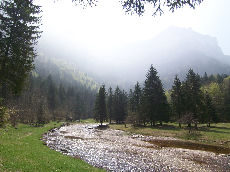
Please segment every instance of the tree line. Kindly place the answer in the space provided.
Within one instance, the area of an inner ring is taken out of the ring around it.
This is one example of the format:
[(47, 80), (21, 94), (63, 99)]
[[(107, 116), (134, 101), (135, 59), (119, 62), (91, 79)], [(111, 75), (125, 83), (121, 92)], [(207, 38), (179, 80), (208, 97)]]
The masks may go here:
[(15, 110), (14, 114), (11, 114), (11, 121), (16, 122), (20, 122), (30, 124), (44, 124), (50, 121), (69, 121), (78, 120), (82, 118), (90, 118), (93, 110), (95, 98), (95, 91), (85, 88), (80, 85), (65, 85), (67, 84), (62, 82), (59, 84), (57, 84), (50, 74), (45, 78), (30, 75), (28, 82), (27, 88), (19, 95), (10, 94), (6, 99), (7, 107)]
[(177, 122), (181, 128), (181, 124), (187, 124), (189, 128), (193, 123), (196, 128), (198, 124), (205, 123), (210, 127), (210, 123), (225, 122), (230, 122), (230, 78), (226, 75), (212, 75), (208, 76), (206, 72), (203, 77), (198, 74), (196, 74), (191, 68), (187, 73), (185, 80), (181, 82), (177, 75), (175, 76), (173, 85), (171, 89), (165, 92), (161, 81), (155, 68), (151, 65), (142, 87), (138, 81), (132, 90), (131, 88), (128, 94), (123, 90), (118, 87), (113, 91), (111, 86), (106, 93), (105, 85), (101, 86), (96, 97), (94, 112), (95, 119), (101, 122), (108, 121), (111, 123), (113, 121), (117, 123), (131, 123), (135, 125), (148, 125), (155, 126), (158, 122), (160, 126), (164, 122)]

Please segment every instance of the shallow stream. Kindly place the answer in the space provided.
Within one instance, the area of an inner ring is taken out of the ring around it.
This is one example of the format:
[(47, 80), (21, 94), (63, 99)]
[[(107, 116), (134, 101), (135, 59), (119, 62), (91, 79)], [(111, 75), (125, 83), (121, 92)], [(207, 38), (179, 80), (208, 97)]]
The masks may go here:
[(65, 126), (58, 129), (54, 129), (44, 135), (43, 140), (50, 148), (76, 158), (80, 158), (94, 166), (104, 168), (110, 171), (203, 171), (230, 171), (230, 156), (226, 154), (216, 154), (216, 153), (199, 150), (194, 150), (183, 148), (163, 146), (159, 143), (176, 143), (180, 141), (174, 138), (142, 136), (143, 135), (132, 135), (120, 130), (106, 129), (103, 130), (97, 129), (97, 125), (93, 124), (74, 124), (76, 125)]

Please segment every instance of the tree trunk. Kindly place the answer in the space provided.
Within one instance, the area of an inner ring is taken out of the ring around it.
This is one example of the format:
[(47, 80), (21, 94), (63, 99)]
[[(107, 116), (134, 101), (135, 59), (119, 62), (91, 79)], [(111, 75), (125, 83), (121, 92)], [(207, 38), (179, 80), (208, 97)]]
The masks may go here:
[(181, 123), (179, 121), (179, 128), (181, 128)]
[(163, 126), (162, 121), (160, 121), (160, 126)]
[(195, 123), (195, 128), (197, 131), (198, 128), (197, 123)]
[(189, 123), (188, 126), (189, 130), (189, 134), (191, 131), (191, 123)]

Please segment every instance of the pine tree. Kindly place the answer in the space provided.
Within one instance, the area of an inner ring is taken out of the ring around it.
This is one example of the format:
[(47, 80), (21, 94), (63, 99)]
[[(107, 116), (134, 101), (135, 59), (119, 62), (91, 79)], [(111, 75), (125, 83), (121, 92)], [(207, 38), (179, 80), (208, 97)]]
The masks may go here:
[(137, 82), (135, 86), (134, 92), (133, 93), (133, 97), (134, 109), (132, 109), (136, 112), (138, 112), (140, 107), (141, 93), (142, 95), (141, 90), (141, 88), (139, 84), (139, 82)]
[(141, 105), (142, 107), (142, 111), (146, 117), (147, 117), (151, 124), (151, 127), (153, 124), (154, 126), (156, 121), (160, 121), (161, 125), (162, 123), (162, 121), (167, 121), (168, 119), (168, 105), (166, 97), (164, 93), (164, 92), (161, 81), (157, 75), (157, 72), (155, 68), (154, 69), (152, 65), (151, 66), (146, 76), (146, 81), (145, 79), (144, 86), (142, 96), (142, 101)]
[(212, 102), (211, 98), (207, 92), (205, 92), (204, 97), (205, 113), (205, 120), (207, 123), (208, 127), (210, 127), (210, 123), (213, 122), (217, 123), (218, 121), (218, 119), (215, 108)]
[(207, 85), (205, 84), (209, 84), (209, 79), (207, 73), (205, 72), (203, 77), (201, 79), (202, 84)]
[(5, 99), (7, 95), (7, 90), (11, 91), (14, 93), (20, 93), (24, 86), (25, 80), (33, 68), (33, 62), (36, 55), (34, 48), (34, 45), (39, 37), (41, 32), (39, 31), (40, 23), (40, 19), (39, 14), (41, 13), (40, 6), (34, 5), (34, 0), (28, 0), (24, 1), (20, 0), (4, 0), (0, 2), (0, 58), (0, 81), (2, 88), (2, 95)]
[[(184, 113), (188, 113), (193, 115), (194, 121), (199, 121), (201, 118), (202, 104), (202, 93), (200, 88), (201, 88), (200, 76), (197, 73), (196, 75), (192, 69), (190, 69), (187, 74), (186, 79), (186, 81), (184, 82), (182, 87), (184, 99), (184, 103), (185, 111)], [(197, 123), (194, 124), (197, 126)]]
[(128, 97), (129, 103), (128, 104), (128, 108), (130, 112), (134, 112), (135, 107), (134, 100), (134, 94), (132, 88), (131, 90), (130, 88)]
[[(183, 106), (184, 102), (183, 103), (182, 88), (182, 84), (180, 80), (176, 74), (176, 76), (174, 80), (174, 85), (172, 87), (171, 99), (172, 105), (172, 110), (174, 115), (176, 115), (176, 118), (179, 120), (181, 119), (183, 110)], [(181, 127), (181, 123), (179, 122), (179, 127)]]
[(137, 82), (134, 88), (133, 95), (131, 101), (132, 99), (132, 104), (133, 106), (132, 111), (133, 119), (135, 119), (134, 123), (142, 124), (140, 123), (142, 122), (140, 109), (141, 101), (142, 91), (140, 86), (139, 83), (140, 82)]
[(94, 116), (97, 122), (98, 120), (101, 124), (101, 126), (103, 122), (107, 119), (106, 110), (106, 104), (105, 100), (106, 96), (105, 85), (102, 85), (99, 90), (99, 92), (96, 98), (95, 105), (95, 116)]
[(114, 113), (112, 111), (113, 107), (112, 109), (113, 101), (113, 92), (111, 86), (108, 91), (107, 106), (108, 114), (109, 122), (111, 125), (111, 121), (113, 117), (112, 114)]
[(113, 114), (114, 118), (116, 121), (116, 123), (120, 123), (124, 122), (127, 115), (127, 99), (128, 99), (126, 94), (124, 90), (122, 92), (118, 86), (117, 87), (115, 90), (113, 98)]

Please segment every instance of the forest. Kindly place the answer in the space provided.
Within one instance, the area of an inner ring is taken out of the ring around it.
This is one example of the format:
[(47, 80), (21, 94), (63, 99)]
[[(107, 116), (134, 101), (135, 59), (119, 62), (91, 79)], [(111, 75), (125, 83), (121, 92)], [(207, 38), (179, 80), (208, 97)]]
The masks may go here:
[(175, 77), (173, 87), (169, 90), (165, 91), (155, 68), (152, 65), (147, 74), (143, 86), (137, 82), (133, 90), (131, 88), (128, 94), (125, 90), (121, 90), (118, 85), (113, 93), (111, 86), (106, 93), (105, 85), (101, 86), (96, 99), (95, 108), (95, 118), (102, 123), (104, 121), (114, 121), (117, 123), (131, 123), (135, 125), (146, 125), (147, 123), (154, 127), (158, 122), (161, 126), (163, 122), (177, 122), (181, 128), (181, 123), (186, 124), (190, 127), (193, 123), (196, 128), (198, 124), (207, 124), (210, 128), (210, 123), (229, 122), (229, 91), (230, 87), (229, 82), (229, 76), (225, 74), (220, 75), (220, 74), (208, 76), (206, 72), (203, 76), (198, 75), (190, 68), (184, 81), (181, 81), (176, 75)]

